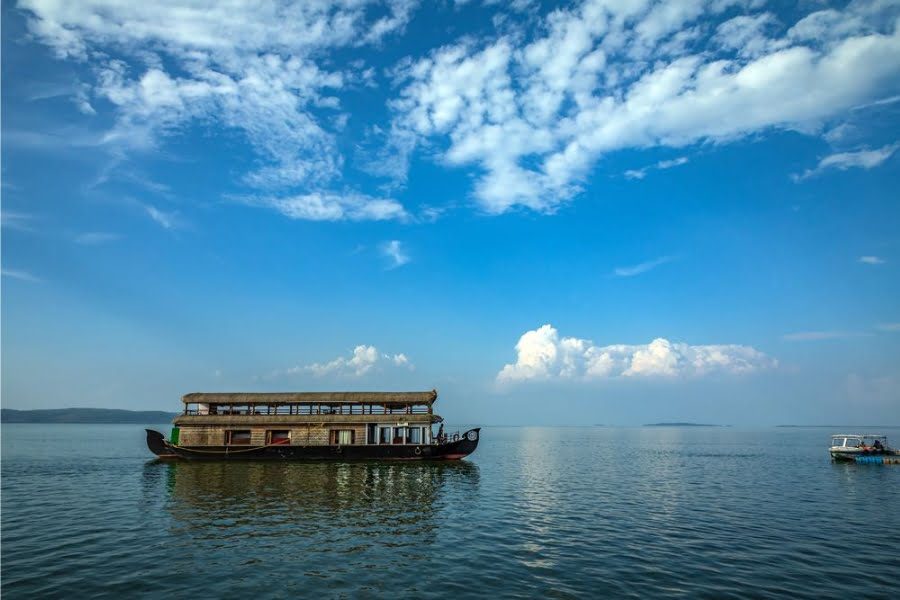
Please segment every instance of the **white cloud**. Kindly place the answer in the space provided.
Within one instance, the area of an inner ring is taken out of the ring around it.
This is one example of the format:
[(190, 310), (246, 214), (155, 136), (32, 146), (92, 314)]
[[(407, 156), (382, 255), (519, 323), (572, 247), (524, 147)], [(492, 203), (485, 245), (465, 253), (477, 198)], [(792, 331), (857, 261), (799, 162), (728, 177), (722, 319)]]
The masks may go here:
[[(355, 84), (366, 65), (342, 71), (328, 67), (328, 51), (380, 43), (387, 34), (403, 30), (416, 3), (412, 0), (339, 0), (335, 2), (203, 2), (186, 5), (176, 0), (133, 2), (122, 0), (84, 0), (73, 4), (51, 0), (23, 0), (18, 5), (27, 13), (30, 34), (52, 48), (58, 57), (86, 62), (95, 74), (89, 89), (79, 84), (75, 102), (88, 114), (105, 102), (114, 106), (115, 124), (103, 137), (103, 145), (118, 154), (157, 149), (162, 138), (179, 134), (188, 124), (216, 124), (242, 133), (258, 155), (257, 168), (242, 177), (245, 185), (292, 199), (297, 188), (320, 193), (342, 177), (343, 161), (335, 136), (340, 122), (332, 117), (341, 104), (332, 93)], [(381, 214), (381, 207), (353, 211), (356, 215)]]
[(396, 268), (408, 263), (410, 259), (409, 255), (404, 251), (402, 243), (397, 240), (391, 240), (381, 245), (381, 251), (391, 262), (390, 268)]
[(379, 352), (375, 346), (367, 345), (358, 345), (354, 349), (350, 357), (339, 357), (327, 363), (314, 363), (309, 365), (293, 367), (285, 372), (290, 375), (307, 372), (317, 376), (329, 376), (361, 377), (379, 370), (384, 364), (414, 370), (414, 367), (405, 354), (401, 353), (392, 355)]
[[(835, 13), (843, 27), (814, 27), (813, 21), (797, 22), (791, 30), (766, 13), (753, 13), (754, 3), (696, 1), (652, 3), (644, 0), (621, 3), (587, 0), (573, 8), (553, 10), (539, 25), (539, 36), (518, 35), (478, 41), (470, 38), (441, 48), (398, 69), (401, 96), (391, 104), (395, 114), (393, 129), (438, 149), (440, 159), (451, 166), (475, 166), (481, 173), (474, 186), (474, 197), (485, 212), (497, 215), (518, 206), (549, 213), (574, 196), (601, 156), (625, 148), (682, 147), (707, 140), (720, 143), (771, 129), (817, 133), (829, 119), (894, 92), (900, 69), (899, 5), (857, 1)], [(749, 13), (745, 19), (728, 19), (713, 37), (701, 32), (730, 14), (722, 11), (738, 3)]]
[(356, 193), (342, 193), (314, 192), (312, 193), (281, 197), (257, 197), (237, 198), (237, 200), (247, 204), (271, 208), (290, 218), (315, 221), (366, 220), (404, 220), (410, 217), (400, 202), (390, 198), (378, 198)]
[(868, 255), (866, 256), (859, 256), (858, 262), (865, 264), (874, 265), (880, 265), (885, 263), (885, 260), (877, 256)]
[(821, 331), (809, 331), (797, 332), (783, 335), (781, 338), (787, 341), (817, 341), (843, 339), (849, 339), (869, 335), (863, 332), (851, 331), (829, 330), (823, 330)]
[(99, 245), (119, 240), (122, 236), (120, 234), (105, 232), (86, 232), (77, 235), (74, 239), (75, 242), (82, 245)]
[(42, 281), (41, 279), (24, 270), (17, 270), (2, 268), (2, 276), (16, 279), (33, 283), (38, 283)]
[(14, 230), (30, 232), (34, 230), (32, 226), (34, 216), (30, 214), (14, 212), (13, 211), (3, 210), (0, 214), (0, 226)]
[(658, 258), (631, 266), (625, 267), (617, 267), (613, 272), (616, 277), (632, 277), (644, 273), (664, 264), (674, 261), (677, 258), (673, 256), (663, 256)]
[(144, 205), (144, 209), (150, 218), (165, 229), (171, 230), (181, 227), (182, 223), (180, 218), (177, 212), (170, 212), (161, 210), (151, 205)]
[(880, 165), (893, 155), (900, 145), (895, 143), (873, 150), (861, 150), (853, 152), (844, 152), (832, 154), (821, 159), (815, 168), (806, 170), (800, 174), (791, 175), (793, 179), (798, 182), (819, 174), (830, 169), (846, 170), (850, 168), (857, 168), (870, 169)]
[(595, 346), (590, 340), (568, 337), (561, 338), (555, 328), (548, 324), (523, 334), (516, 345), (517, 358), (515, 363), (505, 365), (497, 375), (497, 381), (501, 383), (534, 380), (589, 380), (621, 377), (625, 378), (652, 377), (693, 377), (716, 373), (741, 374), (776, 367), (778, 362), (752, 347), (740, 345), (690, 345), (657, 338), (648, 344)]
[(784, 41), (777, 41), (770, 39), (768, 32), (777, 26), (777, 19), (770, 13), (763, 13), (752, 16), (742, 15), (733, 18), (719, 25), (712, 41), (723, 49), (733, 51), (739, 56), (745, 58), (754, 58), (785, 45)]
[(653, 170), (664, 170), (683, 165), (690, 161), (687, 157), (682, 156), (674, 159), (660, 161), (654, 164), (639, 169), (629, 170), (625, 171), (624, 176), (629, 179), (643, 179), (648, 171)]
[(389, 357), (392, 362), (397, 366), (410, 368), (410, 369), (414, 368), (405, 354), (400, 353)]
[(879, 330), (887, 332), (900, 332), (900, 322), (893, 322), (891, 323), (882, 323), (877, 326)]

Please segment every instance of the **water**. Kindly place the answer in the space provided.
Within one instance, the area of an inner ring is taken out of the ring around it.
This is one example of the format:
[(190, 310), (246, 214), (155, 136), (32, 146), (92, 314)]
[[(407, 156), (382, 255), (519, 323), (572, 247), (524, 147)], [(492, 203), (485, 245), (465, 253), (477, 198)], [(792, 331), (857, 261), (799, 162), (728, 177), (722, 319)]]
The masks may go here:
[[(2, 427), (2, 593), (4, 598), (73, 597), (359, 597), (542, 596), (557, 597), (900, 597), (900, 466), (831, 464), (825, 450), (830, 429), (777, 429), (750, 431), (727, 429), (485, 428), (478, 451), (466, 462), (444, 464), (332, 463), (160, 463), (149, 460), (141, 427), (120, 425), (28, 425)], [(887, 430), (888, 437), (900, 443), (900, 430)]]

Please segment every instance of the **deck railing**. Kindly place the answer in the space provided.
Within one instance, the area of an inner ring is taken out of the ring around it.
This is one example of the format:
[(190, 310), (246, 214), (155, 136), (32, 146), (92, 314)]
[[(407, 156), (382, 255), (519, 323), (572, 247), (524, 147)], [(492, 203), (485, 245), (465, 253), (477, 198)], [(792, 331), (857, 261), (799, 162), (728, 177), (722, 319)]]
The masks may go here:
[(387, 407), (376, 405), (302, 405), (212, 405), (203, 409), (186, 407), (183, 414), (188, 415), (218, 416), (239, 415), (278, 416), (311, 415), (391, 415), (430, 414), (430, 409), (426, 406)]

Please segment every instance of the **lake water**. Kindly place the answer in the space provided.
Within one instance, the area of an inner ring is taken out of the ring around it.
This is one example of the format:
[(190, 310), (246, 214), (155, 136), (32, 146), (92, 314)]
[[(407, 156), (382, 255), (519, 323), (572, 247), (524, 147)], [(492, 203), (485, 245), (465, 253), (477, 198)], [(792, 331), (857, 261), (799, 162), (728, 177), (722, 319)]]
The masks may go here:
[[(140, 425), (35, 425), (2, 426), (2, 594), (4, 598), (71, 597), (451, 597), (455, 596), (642, 597), (811, 597), (900, 598), (900, 466), (831, 464), (826, 451), (831, 429), (638, 428), (484, 428), (478, 452), (461, 463), (163, 463), (150, 460)], [(886, 430), (893, 442), (900, 442), (900, 430)]]

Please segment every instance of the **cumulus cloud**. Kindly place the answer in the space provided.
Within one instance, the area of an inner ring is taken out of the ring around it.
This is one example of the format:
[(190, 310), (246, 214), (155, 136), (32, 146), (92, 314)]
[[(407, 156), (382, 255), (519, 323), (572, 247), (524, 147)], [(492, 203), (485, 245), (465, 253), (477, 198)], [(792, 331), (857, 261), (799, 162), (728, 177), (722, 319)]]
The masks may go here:
[[(439, 149), (439, 159), (451, 166), (475, 166), (481, 173), (475, 183), (474, 197), (485, 213), (498, 214), (519, 206), (550, 213), (576, 194), (600, 156), (625, 148), (680, 147), (706, 141), (721, 143), (771, 129), (818, 133), (824, 122), (865, 103), (895, 94), (900, 65), (900, 34), (897, 5), (863, 1), (850, 3), (845, 9), (817, 11), (792, 24), (782, 24), (752, 2), (717, 0), (671, 2), (586, 0), (574, 7), (550, 11), (533, 32), (479, 40), (470, 38), (442, 47), (397, 69), (401, 95), (391, 104), (395, 115), (392, 129), (410, 138)], [(736, 5), (752, 14), (728, 19)]]
[(291, 368), (286, 371), (287, 374), (310, 373), (317, 376), (331, 376), (361, 377), (379, 370), (386, 365), (414, 370), (414, 366), (405, 354), (401, 353), (392, 355), (380, 352), (375, 346), (367, 345), (357, 345), (349, 357), (338, 357), (331, 361), (324, 363), (316, 363)]
[(872, 150), (861, 150), (853, 152), (844, 152), (832, 154), (821, 159), (815, 168), (806, 170), (802, 173), (792, 175), (793, 181), (802, 181), (830, 169), (845, 170), (852, 168), (870, 169), (879, 166), (894, 154), (900, 144), (895, 143)]
[(885, 263), (886, 261), (880, 257), (871, 255), (859, 256), (858, 262), (865, 264), (872, 265), (880, 265)]
[[(122, 0), (85, 0), (74, 4), (49, 0), (22, 0), (18, 6), (25, 11), (31, 36), (51, 47), (59, 58), (86, 62), (94, 74), (89, 86), (79, 85), (75, 99), (85, 112), (94, 112), (101, 102), (114, 106), (115, 124), (102, 138), (102, 144), (118, 153), (156, 149), (163, 138), (180, 133), (188, 124), (216, 124), (242, 133), (258, 156), (258, 168), (242, 175), (243, 184), (295, 200), (294, 190), (325, 190), (342, 176), (343, 159), (335, 141), (340, 103), (334, 93), (354, 84), (363, 69), (338, 70), (324, 65), (327, 51), (380, 43), (386, 35), (403, 30), (416, 3), (412, 0), (340, 0), (328, 3), (284, 0), (268, 2), (203, 2), (190, 4), (169, 0), (145, 3)], [(348, 218), (383, 214), (383, 206), (347, 212)]]
[(658, 258), (631, 266), (625, 267), (619, 267), (613, 270), (614, 275), (618, 277), (632, 277), (644, 273), (664, 264), (671, 262), (677, 258), (673, 256), (663, 256)]
[(381, 245), (381, 253), (391, 261), (390, 268), (396, 268), (408, 263), (410, 259), (409, 255), (404, 251), (402, 243), (397, 240), (391, 240)]
[(588, 380), (618, 378), (701, 376), (714, 373), (743, 374), (777, 366), (777, 361), (752, 347), (740, 345), (690, 345), (658, 338), (647, 344), (595, 346), (590, 340), (571, 337), (560, 337), (553, 325), (547, 324), (523, 334), (515, 346), (517, 358), (515, 363), (506, 364), (497, 375), (496, 380), (501, 383), (537, 380)]

